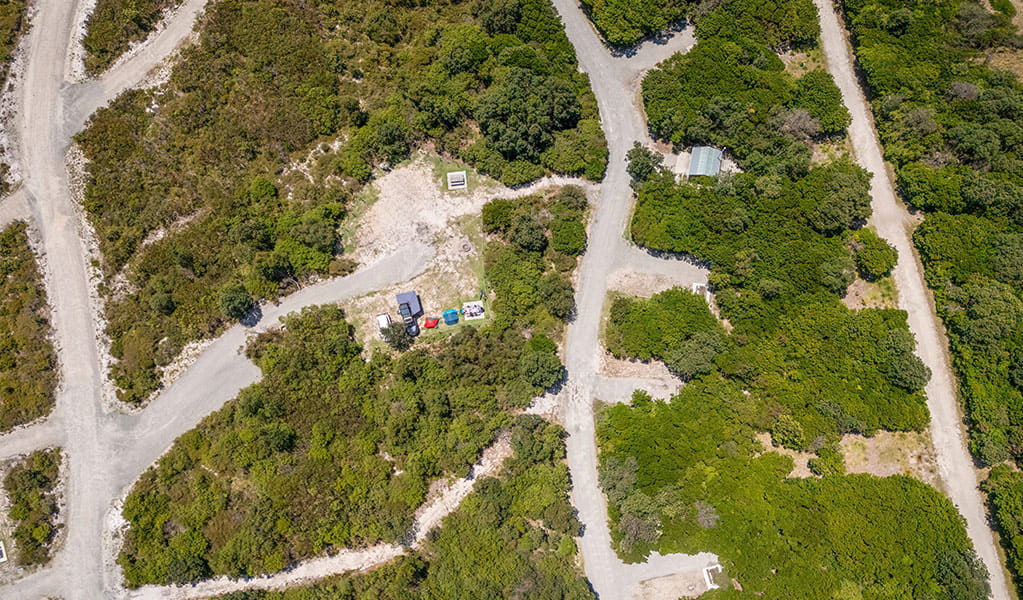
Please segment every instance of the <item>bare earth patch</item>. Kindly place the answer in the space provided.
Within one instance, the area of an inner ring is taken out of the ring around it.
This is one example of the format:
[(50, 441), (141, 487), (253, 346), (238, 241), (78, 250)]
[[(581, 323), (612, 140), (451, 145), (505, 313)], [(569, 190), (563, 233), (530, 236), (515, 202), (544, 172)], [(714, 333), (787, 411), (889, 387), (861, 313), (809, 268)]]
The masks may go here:
[(640, 273), (625, 269), (612, 272), (608, 279), (608, 291), (619, 292), (627, 295), (647, 298), (677, 286), (678, 282), (668, 276)]
[(842, 298), (842, 302), (849, 308), (853, 310), (868, 308), (897, 308), (897, 301), (893, 282), (889, 276), (876, 282), (870, 282), (857, 278), (847, 289), (846, 295)]
[(815, 477), (808, 467), (808, 461), (815, 457), (815, 453), (801, 452), (774, 445), (773, 440), (770, 433), (762, 432), (757, 434), (756, 438), (764, 448), (766, 452), (772, 452), (792, 458), (794, 463), (793, 470), (785, 477), (790, 478), (800, 478)]
[[(1000, 49), (997, 51), (993, 52), (987, 56), (985, 63), (992, 69), (1006, 71), (1013, 73), (1019, 78), (1023, 78), (1023, 49)], [(1018, 13), (1016, 18), (1018, 21), (1021, 17)]]
[(644, 362), (638, 360), (618, 359), (605, 350), (600, 357), (600, 368), (599, 373), (608, 377), (623, 378), (635, 378), (675, 380), (674, 376), (662, 362), (655, 360)]
[[(386, 313), (397, 319), (396, 293), (411, 290), (418, 291), (426, 316), (437, 317), (446, 309), (459, 309), (463, 302), (479, 299), (484, 289), (482, 253), (485, 243), (479, 215), (487, 202), (496, 198), (519, 198), (564, 185), (589, 185), (579, 180), (556, 177), (542, 179), (530, 186), (510, 189), (461, 165), (448, 164), (429, 154), (419, 153), (409, 162), (377, 180), (364, 200), (367, 204), (356, 208), (352, 223), (345, 224), (353, 250), (347, 255), (361, 264), (368, 264), (413, 241), (435, 247), (435, 255), (426, 271), (411, 281), (350, 302), (345, 307), (350, 321), (355, 325), (359, 339), (368, 347), (383, 345), (374, 322), (375, 314)], [(446, 191), (445, 174), (452, 169), (467, 170), (468, 190)], [(442, 325), (438, 330), (420, 329), (425, 339), (440, 339), (456, 330)], [(483, 324), (487, 319), (468, 323)]]
[(867, 473), (879, 476), (909, 475), (933, 486), (941, 488), (941, 482), (937, 467), (934, 449), (928, 434), (911, 432), (882, 432), (870, 438), (849, 434), (845, 435), (840, 444), (848, 473)]
[(674, 600), (684, 597), (688, 598), (700, 596), (708, 590), (701, 570), (696, 570), (649, 579), (641, 582), (633, 595), (633, 600)]

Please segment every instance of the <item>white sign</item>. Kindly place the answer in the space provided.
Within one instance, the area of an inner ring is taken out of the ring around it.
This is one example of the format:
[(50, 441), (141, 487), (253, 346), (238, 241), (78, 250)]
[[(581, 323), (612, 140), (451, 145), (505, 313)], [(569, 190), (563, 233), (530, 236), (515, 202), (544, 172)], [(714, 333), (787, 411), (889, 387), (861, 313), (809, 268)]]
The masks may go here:
[(447, 182), (449, 190), (467, 189), (467, 180), (466, 171), (458, 171), (456, 172), (451, 172), (447, 174)]

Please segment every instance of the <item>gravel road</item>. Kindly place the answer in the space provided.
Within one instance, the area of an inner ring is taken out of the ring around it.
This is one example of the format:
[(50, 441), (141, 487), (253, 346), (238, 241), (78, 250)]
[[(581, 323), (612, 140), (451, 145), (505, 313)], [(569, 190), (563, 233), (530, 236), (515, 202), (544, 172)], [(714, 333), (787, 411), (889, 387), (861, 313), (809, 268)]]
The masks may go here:
[[(584, 528), (581, 550), (586, 573), (600, 600), (628, 600), (640, 581), (669, 573), (703, 567), (717, 561), (712, 554), (657, 556), (643, 564), (625, 565), (618, 559), (611, 545), (606, 502), (597, 480), (597, 451), (594, 433), (593, 402), (599, 389), (607, 387), (598, 377), (601, 346), (599, 334), (608, 276), (624, 256), (637, 256), (622, 237), (633, 207), (625, 156), (635, 141), (647, 143), (649, 139), (642, 113), (636, 102), (636, 88), (643, 72), (664, 58), (689, 49), (695, 43), (691, 33), (686, 30), (668, 38), (645, 44), (632, 55), (613, 56), (603, 44), (575, 0), (552, 0), (563, 20), (568, 38), (575, 47), (581, 70), (589, 75), (609, 147), (609, 165), (596, 205), (590, 231), (590, 242), (579, 271), (576, 299), (578, 317), (568, 328), (566, 336), (566, 363), (568, 379), (561, 397), (562, 420), (568, 432), (567, 455), (572, 481), (572, 499)], [(674, 267), (688, 264), (677, 261)]]
[(931, 434), (936, 451), (939, 470), (946, 491), (965, 519), (968, 533), (979, 555), (989, 570), (994, 600), (1008, 600), (1011, 595), (978, 488), (978, 475), (966, 445), (962, 418), (956, 396), (956, 383), (950, 369), (944, 328), (934, 312), (933, 299), (923, 279), (923, 270), (911, 242), (912, 222), (902, 202), (896, 197), (873, 126), (872, 116), (854, 73), (852, 54), (845, 32), (831, 0), (815, 0), (821, 19), (822, 44), (828, 67), (842, 93), (843, 99), (853, 118), (849, 131), (857, 161), (873, 175), (871, 187), (873, 215), (871, 222), (882, 236), (898, 250), (900, 259), (894, 273), (900, 308), (908, 312), (909, 326), (918, 343), (918, 354), (931, 370), (932, 377), (925, 390), (931, 418)]

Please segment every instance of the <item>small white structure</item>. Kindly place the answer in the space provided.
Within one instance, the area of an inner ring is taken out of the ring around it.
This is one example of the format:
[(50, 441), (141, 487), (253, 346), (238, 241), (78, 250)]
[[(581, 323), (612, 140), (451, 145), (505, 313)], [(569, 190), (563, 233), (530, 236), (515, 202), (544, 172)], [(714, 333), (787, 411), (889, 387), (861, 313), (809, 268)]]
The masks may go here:
[(703, 296), (709, 305), (711, 302), (711, 293), (707, 284), (703, 283), (693, 283), (691, 286), (692, 293)]
[(708, 590), (714, 589), (718, 589), (719, 587), (714, 581), (713, 577), (723, 571), (723, 569), (720, 564), (716, 564), (703, 568), (703, 574)]
[(470, 320), (481, 319), (485, 317), (485, 310), (482, 301), (471, 301), (463, 304), (462, 309), (462, 313), (465, 320)]
[(2, 563), (7, 562), (8, 558), (7, 556), (5, 547), (3, 542), (1, 540), (0, 543), (0, 563)]
[(467, 178), (466, 171), (456, 171), (447, 173), (447, 182), (448, 190), (456, 190), (467, 189)]

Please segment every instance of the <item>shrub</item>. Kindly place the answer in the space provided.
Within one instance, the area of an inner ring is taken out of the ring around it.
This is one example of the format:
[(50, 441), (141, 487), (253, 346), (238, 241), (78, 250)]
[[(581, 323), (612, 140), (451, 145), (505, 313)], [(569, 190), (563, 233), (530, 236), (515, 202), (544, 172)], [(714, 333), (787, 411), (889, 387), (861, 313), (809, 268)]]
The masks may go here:
[(553, 222), (551, 226), (551, 245), (556, 251), (573, 256), (582, 254), (586, 246), (586, 235), (585, 226), (577, 220), (559, 219)]
[(854, 251), (854, 259), (861, 274), (865, 279), (873, 281), (890, 274), (897, 263), (898, 253), (894, 248), (872, 230), (867, 228), (857, 231), (854, 237), (856, 243), (859, 247)]
[(22, 566), (45, 565), (50, 561), (50, 545), (58, 527), (56, 521), (58, 516), (59, 504), (55, 491), (61, 463), (61, 454), (59, 448), (34, 452), (22, 460), (8, 471), (3, 483), (10, 502), (9, 516), (16, 524), (14, 532), (18, 564)]
[(223, 313), (227, 318), (235, 320), (240, 320), (244, 318), (254, 306), (254, 301), (252, 297), (244, 287), (240, 284), (234, 284), (226, 288), (221, 292), (220, 299), (220, 306)]
[(526, 352), (521, 357), (519, 363), (520, 372), (525, 380), (538, 388), (549, 389), (564, 377), (564, 367), (556, 354), (545, 352)]

